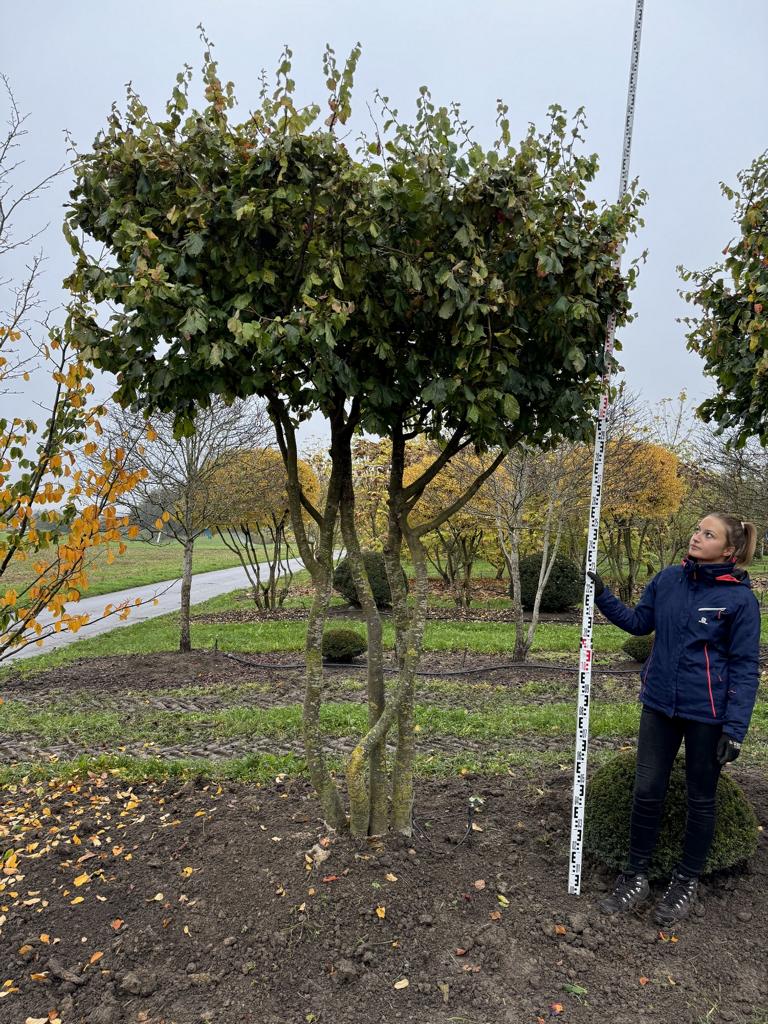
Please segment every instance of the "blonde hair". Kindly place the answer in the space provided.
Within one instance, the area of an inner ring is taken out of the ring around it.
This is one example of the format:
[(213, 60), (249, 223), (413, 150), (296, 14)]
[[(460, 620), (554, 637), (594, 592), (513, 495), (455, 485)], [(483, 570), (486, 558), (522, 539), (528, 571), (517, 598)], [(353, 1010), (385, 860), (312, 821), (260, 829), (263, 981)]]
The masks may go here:
[(722, 522), (726, 530), (727, 543), (735, 549), (732, 558), (738, 566), (746, 566), (750, 564), (754, 556), (757, 542), (757, 529), (753, 523), (743, 521), (731, 514), (714, 512), (710, 514)]

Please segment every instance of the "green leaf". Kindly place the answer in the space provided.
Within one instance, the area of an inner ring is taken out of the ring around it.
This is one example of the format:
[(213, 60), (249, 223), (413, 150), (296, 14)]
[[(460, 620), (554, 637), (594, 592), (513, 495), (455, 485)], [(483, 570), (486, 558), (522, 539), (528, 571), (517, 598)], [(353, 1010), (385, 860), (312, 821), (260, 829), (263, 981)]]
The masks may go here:
[(442, 304), (438, 312), (439, 317), (443, 319), (449, 319), (455, 311), (456, 307), (455, 301), (453, 297), (448, 297)]
[(344, 286), (342, 276), (338, 265), (334, 265), (332, 272), (332, 278), (334, 283), (339, 290), (343, 290)]
[(512, 422), (516, 421), (520, 415), (520, 406), (518, 400), (514, 395), (508, 393), (504, 395), (503, 402), (503, 407), (504, 415), (507, 421)]

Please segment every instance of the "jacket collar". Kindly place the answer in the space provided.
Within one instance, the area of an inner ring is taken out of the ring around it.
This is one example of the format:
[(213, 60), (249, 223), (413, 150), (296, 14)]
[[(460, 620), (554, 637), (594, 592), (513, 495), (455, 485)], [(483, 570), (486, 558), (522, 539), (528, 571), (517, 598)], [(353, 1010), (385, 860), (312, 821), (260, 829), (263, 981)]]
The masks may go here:
[(729, 584), (739, 584), (751, 587), (749, 576), (745, 570), (737, 568), (734, 562), (716, 563), (701, 563), (693, 557), (685, 557), (682, 562), (683, 572), (689, 580), (699, 581), (710, 584), (720, 583)]

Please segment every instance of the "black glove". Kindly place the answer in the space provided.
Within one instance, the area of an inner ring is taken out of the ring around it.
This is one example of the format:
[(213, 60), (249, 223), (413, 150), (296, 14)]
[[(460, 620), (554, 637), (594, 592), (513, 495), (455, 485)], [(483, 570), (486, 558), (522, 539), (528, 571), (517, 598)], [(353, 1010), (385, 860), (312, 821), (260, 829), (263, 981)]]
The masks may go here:
[(721, 766), (733, 761), (739, 756), (741, 749), (741, 743), (737, 742), (727, 734), (723, 733), (719, 739), (716, 754), (716, 759)]
[(586, 573), (590, 579), (595, 583), (595, 596), (598, 597), (604, 592), (605, 586), (600, 576), (596, 573), (589, 571)]

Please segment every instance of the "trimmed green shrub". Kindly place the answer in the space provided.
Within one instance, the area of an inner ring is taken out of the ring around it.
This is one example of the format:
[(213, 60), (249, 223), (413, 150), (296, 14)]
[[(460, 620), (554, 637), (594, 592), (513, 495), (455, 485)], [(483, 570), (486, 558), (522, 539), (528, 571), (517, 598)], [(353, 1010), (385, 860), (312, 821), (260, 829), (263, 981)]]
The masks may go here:
[[(365, 567), (372, 589), (375, 602), (379, 609), (387, 609), (392, 607), (392, 597), (383, 554), (375, 551), (363, 551), (362, 556)], [(361, 607), (354, 583), (349, 558), (345, 557), (336, 568), (333, 578), (333, 586), (349, 603), (356, 607)]]
[[(583, 596), (584, 582), (583, 572), (566, 557), (558, 555), (555, 559), (550, 575), (542, 595), (540, 610), (544, 612), (563, 612), (581, 602)], [(520, 573), (521, 595), (523, 608), (530, 611), (533, 607), (537, 590), (542, 559), (542, 552), (520, 559)], [(513, 589), (510, 584), (510, 596)]]
[(650, 656), (656, 634), (652, 633), (642, 636), (629, 636), (622, 646), (622, 650), (632, 659), (639, 662), (645, 662)]
[[(586, 794), (584, 848), (589, 855), (616, 871), (624, 869), (628, 857), (630, 817), (635, 772), (636, 754), (630, 751), (618, 755), (597, 770), (588, 785)], [(716, 830), (709, 856), (704, 868), (705, 874), (738, 865), (750, 859), (758, 847), (758, 822), (752, 807), (738, 784), (726, 775), (721, 775), (716, 796)], [(673, 768), (658, 843), (650, 865), (649, 876), (656, 879), (667, 877), (681, 858), (687, 809), (684, 765), (682, 759), (677, 759)]]
[(345, 628), (329, 629), (324, 634), (322, 640), (322, 655), (325, 660), (331, 662), (349, 662), (367, 650), (367, 642), (359, 633), (352, 629)]

